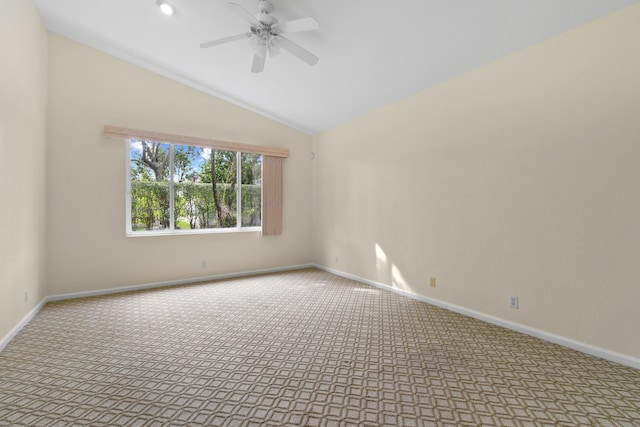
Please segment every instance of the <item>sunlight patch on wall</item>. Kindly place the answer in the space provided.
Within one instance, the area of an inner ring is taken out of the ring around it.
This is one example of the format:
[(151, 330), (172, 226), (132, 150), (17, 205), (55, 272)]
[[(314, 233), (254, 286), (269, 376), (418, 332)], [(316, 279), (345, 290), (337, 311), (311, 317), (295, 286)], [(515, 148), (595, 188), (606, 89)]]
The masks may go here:
[(382, 281), (384, 283), (389, 281), (389, 272), (390, 274), (390, 281), (392, 287), (407, 291), (411, 291), (411, 288), (400, 270), (395, 264), (391, 263), (387, 255), (380, 245), (376, 242), (375, 247), (376, 263), (378, 280)]
[(388, 268), (388, 258), (386, 254), (380, 246), (380, 245), (376, 243), (375, 246), (376, 261), (376, 265), (378, 272), (386, 271)]
[(404, 278), (399, 268), (393, 263), (391, 267), (392, 279), (392, 283), (393, 287), (401, 289), (407, 291), (411, 291), (411, 287), (409, 286), (407, 282)]

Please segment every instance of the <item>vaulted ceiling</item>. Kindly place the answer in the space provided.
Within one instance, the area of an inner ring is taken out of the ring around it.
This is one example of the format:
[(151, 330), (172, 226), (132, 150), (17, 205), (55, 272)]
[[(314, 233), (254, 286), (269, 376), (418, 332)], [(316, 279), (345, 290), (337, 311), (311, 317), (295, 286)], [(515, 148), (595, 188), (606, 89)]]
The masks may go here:
[[(633, 3), (638, 0), (456, 0), (450, 1), (422, 0), (374, 1), (356, 0), (272, 0), (274, 7), (272, 15), (282, 21), (311, 16), (320, 22), (320, 30), (287, 34), (287, 38), (321, 58), (316, 65), (310, 66), (287, 52), (267, 60), (263, 73), (251, 73), (251, 66), (254, 53), (246, 39), (206, 49), (199, 48), (200, 43), (249, 31), (249, 24), (225, 5), (226, 0), (168, 0), (177, 10), (176, 15), (166, 16), (161, 13), (155, 0), (34, 0), (47, 28), (54, 32), (88, 45), (310, 134), (329, 129), (358, 116), (416, 93), (475, 68)], [(254, 0), (232, 0), (256, 14), (259, 4)]]

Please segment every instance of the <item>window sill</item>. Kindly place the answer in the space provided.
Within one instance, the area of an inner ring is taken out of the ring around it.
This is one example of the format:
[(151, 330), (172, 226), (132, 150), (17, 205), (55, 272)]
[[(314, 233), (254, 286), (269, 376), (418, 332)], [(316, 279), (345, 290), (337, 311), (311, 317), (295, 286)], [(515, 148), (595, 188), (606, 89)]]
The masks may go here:
[(197, 235), (208, 234), (219, 234), (244, 233), (261, 232), (262, 228), (260, 227), (245, 227), (241, 228), (234, 228), (212, 229), (185, 230), (165, 231), (148, 231), (130, 232), (126, 232), (126, 237), (148, 237), (171, 236)]

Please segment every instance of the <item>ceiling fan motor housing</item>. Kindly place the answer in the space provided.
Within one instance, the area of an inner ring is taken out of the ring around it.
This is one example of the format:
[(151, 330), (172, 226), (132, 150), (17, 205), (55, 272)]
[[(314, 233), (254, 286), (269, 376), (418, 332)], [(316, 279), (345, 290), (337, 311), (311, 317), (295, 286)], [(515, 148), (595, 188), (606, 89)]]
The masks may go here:
[[(274, 24), (278, 22), (278, 21), (274, 16), (270, 15), (274, 8), (271, 2), (267, 0), (258, 0), (258, 8), (260, 12), (256, 17), (261, 24), (263, 24), (265, 30), (270, 31), (270, 27)], [(252, 27), (252, 31), (255, 32)]]
[(258, 10), (259, 10), (261, 14), (268, 14), (273, 11), (273, 5), (270, 1), (266, 0), (259, 0), (258, 3)]

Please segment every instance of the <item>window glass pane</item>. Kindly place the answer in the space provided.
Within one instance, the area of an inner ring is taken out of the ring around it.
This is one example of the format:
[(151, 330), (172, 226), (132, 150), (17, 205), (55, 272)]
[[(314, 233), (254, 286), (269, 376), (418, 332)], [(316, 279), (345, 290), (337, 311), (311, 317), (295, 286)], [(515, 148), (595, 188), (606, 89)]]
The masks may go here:
[(241, 183), (242, 187), (241, 192), (242, 198), (241, 202), (242, 218), (242, 226), (245, 227), (261, 226), (261, 207), (262, 185), (262, 156), (258, 154), (241, 153)]
[(170, 222), (169, 173), (170, 169), (169, 160), (169, 144), (164, 144), (146, 141), (130, 140), (131, 210), (131, 226), (133, 232), (157, 230), (165, 230), (169, 228)]
[(220, 228), (236, 227), (237, 183), (235, 152), (215, 150), (203, 147), (182, 146), (176, 145), (174, 153), (174, 186), (176, 230)]
[(217, 209), (221, 215), (220, 220), (218, 220), (219, 227), (237, 227), (237, 185), (236, 152), (215, 150), (215, 159), (217, 183), (219, 196), (216, 203)]
[(212, 150), (200, 147), (175, 145), (174, 150), (174, 193), (175, 215), (176, 222), (175, 229), (180, 230), (206, 229), (215, 227), (215, 208), (210, 176), (210, 166), (207, 170)]

